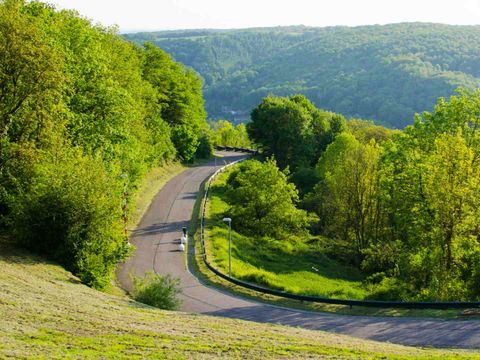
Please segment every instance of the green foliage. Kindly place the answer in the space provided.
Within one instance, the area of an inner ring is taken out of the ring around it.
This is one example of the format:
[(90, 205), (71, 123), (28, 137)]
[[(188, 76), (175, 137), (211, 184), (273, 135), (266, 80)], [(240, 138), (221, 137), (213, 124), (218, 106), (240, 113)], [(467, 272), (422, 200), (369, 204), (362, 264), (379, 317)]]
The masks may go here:
[(227, 189), (226, 196), (231, 207), (228, 213), (234, 220), (232, 223), (234, 227), (248, 234), (254, 234), (260, 236), (266, 235), (278, 238), (282, 238), (294, 233), (300, 234), (305, 231), (306, 221), (306, 213), (302, 210), (297, 209), (294, 204), (298, 202), (298, 193), (294, 185), (287, 182), (287, 175), (277, 168), (275, 160), (270, 159), (263, 163), (256, 160), (250, 160), (243, 163), (231, 173), (227, 182)]
[(189, 126), (185, 125), (177, 125), (172, 130), (172, 140), (177, 147), (177, 151), (180, 159), (187, 162), (192, 161), (196, 152), (200, 142), (198, 136)]
[(201, 80), (194, 72), (173, 61), (169, 55), (152, 45), (140, 48), (117, 36), (115, 30), (95, 25), (72, 11), (56, 11), (54, 7), (36, 1), (0, 0), (0, 222), (2, 231), (15, 236), (17, 242), (57, 260), (91, 286), (103, 288), (110, 279), (116, 263), (126, 256), (126, 239), (122, 229), (122, 211), (123, 181), (118, 179), (121, 174), (127, 174), (129, 197), (133, 193), (144, 175), (152, 168), (174, 159), (177, 154), (188, 162), (196, 156), (208, 156), (211, 150), (201, 89)]
[(3, 152), (10, 142), (27, 141), (41, 138), (43, 127), (63, 126), (63, 121), (56, 118), (56, 99), (61, 93), (64, 76), (63, 72), (64, 62), (57, 48), (45, 38), (45, 33), (38, 19), (20, 14), (24, 2), (18, 1), (7, 1), (0, 4), (0, 52), (2, 56), (0, 62), (0, 173), (4, 170), (6, 154)]
[(156, 91), (156, 101), (163, 119), (173, 127), (172, 139), (180, 157), (186, 161), (192, 160), (199, 144), (199, 133), (202, 129), (206, 129), (207, 125), (205, 121), (206, 115), (203, 105), (203, 99), (201, 89), (202, 85), (198, 76), (192, 70), (186, 70), (179, 64), (173, 61), (169, 55), (149, 42), (144, 45), (144, 54), (143, 73), (145, 78), (153, 87)]
[(212, 30), (143, 33), (125, 35), (129, 39), (138, 43), (151, 41), (172, 54), (175, 58), (198, 71), (205, 80), (205, 93), (207, 110), (211, 118), (229, 118), (234, 111), (236, 118), (248, 118), (248, 113), (264, 97), (270, 94), (282, 96), (298, 93), (304, 94), (318, 106), (351, 117), (370, 119), (399, 129), (410, 123), (415, 113), (432, 110), (439, 96), (451, 96), (457, 87), (473, 88), (480, 87), (480, 62), (477, 55), (480, 50), (480, 28), (473, 26), (453, 26), (437, 24), (404, 23), (400, 24), (351, 27), (335, 27), (317, 28), (300, 26), (220, 31)]
[(200, 141), (199, 142), (195, 155), (196, 158), (201, 158), (205, 159), (210, 157), (213, 155), (214, 149), (214, 144), (213, 144), (210, 132), (204, 131), (201, 135), (198, 141)]
[(269, 155), (274, 155), (280, 167), (285, 168), (288, 164), (294, 168), (300, 165), (304, 165), (314, 154), (314, 150), (312, 140), (311, 125), (315, 110), (307, 99), (296, 96), (287, 98), (268, 97), (263, 100), (258, 107), (252, 111), (252, 122), (248, 124), (248, 131), (250, 136), (255, 143), (259, 144), (265, 153)]
[[(373, 295), (383, 299), (454, 300), (473, 300), (479, 298), (478, 278), (480, 262), (479, 239), (480, 176), (478, 130), (480, 102), (478, 92), (462, 91), (448, 101), (441, 98), (433, 113), (426, 113), (417, 117), (415, 123), (403, 132), (393, 134), (380, 146), (372, 140), (367, 143), (361, 143), (351, 135), (339, 135), (322, 156), (317, 167), (322, 180), (309, 197), (321, 220), (321, 233), (332, 237), (351, 241), (362, 269), (370, 274), (381, 273), (384, 278)], [(358, 126), (354, 131), (358, 135)]]
[(59, 262), (69, 270), (77, 274), (85, 284), (98, 288), (104, 288), (109, 280), (109, 276), (119, 260), (124, 257), (127, 241), (122, 234), (118, 220), (121, 211), (117, 204), (118, 200), (112, 192), (116, 184), (109, 179), (101, 161), (88, 158), (78, 152), (64, 155), (62, 159), (46, 159), (36, 166), (34, 177), (29, 191), (18, 196), (14, 204), (14, 227), (16, 235), (21, 244)]
[(306, 167), (301, 167), (289, 177), (289, 181), (291, 181), (297, 187), (300, 196), (304, 196), (306, 194), (311, 192), (315, 186), (320, 180), (317, 172), (314, 168)]
[(158, 275), (150, 272), (145, 274), (143, 278), (134, 277), (133, 280), (135, 289), (133, 295), (135, 300), (161, 309), (170, 310), (178, 310), (181, 303), (181, 301), (178, 297), (180, 280), (172, 277), (168, 274), (165, 276)]
[(368, 143), (373, 139), (376, 143), (380, 144), (392, 138), (394, 134), (398, 134), (401, 132), (398, 130), (392, 130), (382, 126), (375, 125), (373, 121), (369, 121), (358, 119), (349, 119), (347, 123), (348, 128), (358, 141), (364, 143)]
[[(414, 124), (403, 131), (390, 131), (366, 121), (356, 120), (346, 123), (341, 116), (316, 110), (303, 96), (284, 98), (267, 97), (253, 112), (249, 132), (266, 154), (278, 154), (287, 170), (289, 166), (296, 170), (291, 177), (277, 169), (273, 159), (263, 164), (255, 161), (244, 163), (232, 171), (228, 179), (224, 199), (232, 207), (223, 213), (233, 217), (237, 243), (245, 237), (254, 239), (266, 247), (269, 235), (285, 246), (287, 236), (292, 242), (293, 234), (305, 233), (307, 218), (304, 213), (295, 215), (298, 194), (287, 179), (299, 184), (304, 191), (301, 206), (317, 214), (317, 225), (308, 228), (330, 244), (318, 249), (320, 255), (355, 266), (368, 277), (364, 282), (369, 298), (388, 300), (476, 300), (480, 297), (478, 276), (480, 272), (480, 212), (480, 131), (480, 92), (461, 90), (449, 100), (440, 99), (433, 113), (425, 113), (416, 117)], [(240, 273), (244, 278), (281, 289), (277, 278), (265, 271), (265, 263), (252, 256), (248, 261), (260, 261), (252, 270), (245, 265)], [(321, 155), (315, 168), (308, 166), (307, 160), (316, 152)], [(303, 219), (296, 228), (288, 223), (297, 216)], [(268, 251), (259, 247), (258, 252), (268, 259)], [(247, 256), (242, 251), (242, 262)]]
[(316, 166), (318, 173), (322, 178), (326, 177), (328, 172), (333, 170), (337, 164), (342, 163), (342, 158), (349, 149), (359, 145), (358, 141), (357, 141), (353, 135), (344, 133), (346, 134), (341, 134), (336, 138), (334, 142), (329, 145), (326, 150), (322, 155), (318, 162), (317, 167)]
[(234, 147), (251, 148), (252, 145), (247, 132), (246, 125), (242, 123), (235, 126), (230, 122), (226, 120), (219, 120), (211, 123), (212, 135), (212, 139), (215, 146), (225, 146)]
[(281, 168), (290, 167), (293, 172), (302, 167), (310, 167), (320, 154), (337, 134), (345, 130), (345, 119), (341, 116), (316, 109), (308, 99), (301, 95), (295, 95), (283, 98), (270, 96), (263, 99), (261, 103), (252, 111), (252, 122), (246, 126), (250, 137), (266, 154), (275, 156)]
[(319, 189), (325, 196), (319, 216), (326, 218), (325, 231), (331, 235), (342, 234), (343, 238), (351, 240), (353, 247), (359, 256), (368, 245), (369, 240), (376, 241), (377, 208), (378, 174), (379, 149), (374, 141), (365, 145), (361, 144), (350, 135), (340, 135), (335, 142), (328, 147), (319, 165), (324, 180), (318, 185), (326, 189)]

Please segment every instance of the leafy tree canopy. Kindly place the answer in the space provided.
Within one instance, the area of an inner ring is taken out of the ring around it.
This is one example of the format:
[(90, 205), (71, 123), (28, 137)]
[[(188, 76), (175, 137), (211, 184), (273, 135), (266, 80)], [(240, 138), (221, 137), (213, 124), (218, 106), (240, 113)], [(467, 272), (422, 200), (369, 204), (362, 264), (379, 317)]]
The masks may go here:
[(36, 1), (2, 0), (0, 7), (0, 230), (18, 243), (60, 262), (89, 285), (103, 289), (108, 283), (116, 264), (126, 256), (127, 240), (123, 230), (121, 202), (125, 175), (130, 195), (148, 170), (178, 157), (188, 161), (200, 156), (208, 157), (212, 151), (203, 103), (200, 78), (192, 71), (177, 63), (168, 55), (150, 43), (138, 48), (116, 34), (116, 30), (93, 24), (73, 11), (58, 11), (52, 6)]
[(231, 209), (227, 213), (235, 219), (234, 226), (244, 232), (258, 236), (268, 236), (282, 238), (291, 233), (297, 233), (305, 231), (306, 221), (306, 213), (302, 210), (297, 209), (295, 205), (298, 201), (298, 194), (295, 186), (287, 182), (287, 175), (278, 169), (275, 160), (270, 159), (263, 163), (256, 160), (249, 160), (238, 166), (231, 174), (227, 182), (227, 195)]

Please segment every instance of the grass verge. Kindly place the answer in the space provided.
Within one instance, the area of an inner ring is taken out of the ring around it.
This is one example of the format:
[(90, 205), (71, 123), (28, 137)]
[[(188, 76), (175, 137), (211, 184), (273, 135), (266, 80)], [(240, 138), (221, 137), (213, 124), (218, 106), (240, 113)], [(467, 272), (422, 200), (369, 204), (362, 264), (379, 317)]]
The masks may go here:
[(158, 310), (125, 298), (120, 298), (96, 291), (81, 284), (78, 279), (60, 267), (24, 252), (1, 245), (0, 251), (0, 358), (95, 358), (138, 359), (143, 358), (176, 359), (239, 358), (260, 359), (287, 358), (386, 359), (480, 359), (480, 354), (467, 351), (422, 349), (355, 339), (351, 337), (282, 326), (256, 323)]
[(186, 166), (177, 162), (173, 162), (157, 168), (152, 169), (144, 178), (130, 202), (134, 205), (134, 209), (130, 215), (129, 228), (134, 229), (137, 227), (141, 219), (149, 207), (154, 197), (168, 181), (186, 169)]

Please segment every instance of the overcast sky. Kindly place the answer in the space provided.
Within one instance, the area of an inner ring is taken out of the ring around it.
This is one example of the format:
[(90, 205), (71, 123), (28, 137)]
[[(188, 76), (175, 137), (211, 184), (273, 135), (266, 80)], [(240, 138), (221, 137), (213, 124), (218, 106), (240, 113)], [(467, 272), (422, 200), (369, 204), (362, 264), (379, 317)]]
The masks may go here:
[(284, 25), (302, 25), (315, 26), (380, 24), (417, 21), (456, 24), (480, 24), (480, 0), (313, 0), (161, 0), (136, 0), (132, 1), (116, 0), (46, 0), (62, 8), (75, 9), (88, 18), (106, 25), (118, 25), (121, 31), (179, 29), (260, 27)]

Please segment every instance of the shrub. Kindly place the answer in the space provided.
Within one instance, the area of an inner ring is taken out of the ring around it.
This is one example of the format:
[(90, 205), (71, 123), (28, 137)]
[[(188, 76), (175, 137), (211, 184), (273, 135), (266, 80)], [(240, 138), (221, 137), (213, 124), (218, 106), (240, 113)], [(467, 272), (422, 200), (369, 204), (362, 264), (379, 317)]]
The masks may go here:
[[(407, 301), (411, 299), (411, 287), (406, 283), (396, 278), (384, 277), (379, 283), (372, 287), (372, 291), (370, 293), (366, 298), (368, 300), (391, 301)], [(372, 280), (378, 280), (381, 275), (376, 279)]]
[(178, 294), (181, 292), (178, 286), (180, 282), (179, 278), (174, 278), (170, 275), (162, 276), (148, 271), (143, 278), (133, 277), (134, 287), (134, 292), (133, 296), (136, 301), (162, 309), (169, 310), (177, 310), (181, 304), (181, 300), (178, 298)]
[(212, 142), (210, 137), (207, 133), (203, 133), (200, 137), (198, 147), (195, 154), (196, 158), (206, 159), (212, 156), (214, 150)]
[(188, 162), (193, 160), (199, 144), (199, 140), (198, 136), (194, 130), (186, 125), (175, 126), (172, 130), (172, 140), (175, 145), (178, 154), (183, 161)]
[(126, 238), (122, 233), (119, 197), (114, 193), (115, 188), (121, 189), (121, 185), (110, 182), (101, 162), (70, 151), (63, 159), (46, 160), (36, 168), (30, 191), (19, 195), (11, 216), (17, 241), (22, 245), (60, 263), (80, 278), (86, 284), (101, 290), (106, 286), (117, 263), (126, 256)]

